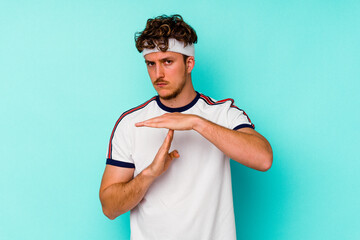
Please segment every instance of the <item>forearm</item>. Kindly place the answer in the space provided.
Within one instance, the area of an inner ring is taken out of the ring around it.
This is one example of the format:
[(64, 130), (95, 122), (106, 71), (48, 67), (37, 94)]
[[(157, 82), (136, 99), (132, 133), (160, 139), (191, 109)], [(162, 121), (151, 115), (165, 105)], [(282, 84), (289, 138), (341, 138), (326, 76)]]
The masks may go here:
[(137, 123), (136, 124), (137, 127), (145, 127), (164, 128), (176, 130), (195, 130), (221, 150), (224, 153), (232, 159), (244, 165), (257, 170), (264, 171), (268, 170), (271, 166), (272, 162), (272, 153), (271, 146), (265, 138), (255, 131), (251, 129), (243, 129), (240, 131), (231, 130), (218, 125), (196, 115), (177, 113), (167, 113), (160, 116)]
[(106, 188), (102, 191), (100, 195), (100, 199), (102, 204), (104, 214), (110, 219), (114, 219), (120, 215), (136, 207), (143, 198), (148, 189), (155, 179), (155, 177), (150, 176), (145, 168), (145, 170), (128, 182), (115, 183)]
[(204, 137), (211, 142), (225, 154), (232, 159), (244, 165), (257, 170), (264, 171), (268, 170), (271, 166), (272, 162), (272, 152), (271, 147), (267, 140), (259, 134), (251, 134), (237, 131), (226, 128), (199, 117), (195, 121), (193, 129), (199, 133)]

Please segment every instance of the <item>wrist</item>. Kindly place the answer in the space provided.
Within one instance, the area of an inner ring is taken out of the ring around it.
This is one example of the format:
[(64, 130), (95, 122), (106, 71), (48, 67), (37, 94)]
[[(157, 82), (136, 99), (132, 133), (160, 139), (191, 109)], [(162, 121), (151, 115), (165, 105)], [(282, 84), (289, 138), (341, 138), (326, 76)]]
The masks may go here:
[(153, 181), (157, 178), (157, 176), (151, 169), (149, 165), (148, 167), (144, 169), (141, 173), (141, 175), (145, 178), (150, 180)]
[(195, 115), (194, 117), (192, 129), (198, 132), (201, 132), (203, 130), (207, 120), (201, 117)]

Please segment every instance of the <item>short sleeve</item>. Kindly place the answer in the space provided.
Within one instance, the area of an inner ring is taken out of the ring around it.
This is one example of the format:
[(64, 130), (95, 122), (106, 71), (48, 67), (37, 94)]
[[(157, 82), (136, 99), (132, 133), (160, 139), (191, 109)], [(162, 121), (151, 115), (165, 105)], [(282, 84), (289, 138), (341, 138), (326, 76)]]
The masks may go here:
[(255, 128), (254, 124), (253, 124), (248, 116), (245, 112), (245, 111), (241, 109), (234, 105), (232, 98), (228, 107), (227, 112), (228, 122), (228, 126), (230, 129), (237, 130), (243, 128)]
[(121, 116), (116, 123), (112, 132), (111, 135), (108, 148), (106, 164), (112, 165), (120, 167), (131, 168), (135, 168), (134, 162), (131, 157), (131, 142), (129, 138), (130, 134), (128, 134), (129, 129), (126, 122), (123, 118), (125, 116)]

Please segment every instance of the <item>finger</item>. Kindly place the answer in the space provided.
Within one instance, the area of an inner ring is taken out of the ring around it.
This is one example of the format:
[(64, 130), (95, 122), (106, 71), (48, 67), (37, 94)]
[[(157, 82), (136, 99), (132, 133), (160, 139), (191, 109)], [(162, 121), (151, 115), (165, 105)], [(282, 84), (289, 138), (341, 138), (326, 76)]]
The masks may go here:
[(136, 123), (135, 126), (138, 127), (144, 127), (159, 128), (166, 128), (165, 125), (159, 123), (155, 123), (148, 122), (144, 123)]
[(172, 151), (170, 154), (169, 154), (171, 158), (172, 159), (181, 157), (180, 156), (180, 155), (177, 150)]
[(170, 129), (168, 132), (168, 133), (164, 141), (163, 146), (165, 148), (166, 152), (168, 152), (170, 148), (174, 133), (174, 132), (175, 131)]
[(170, 154), (168, 153), (170, 148), (172, 139), (174, 132), (174, 130), (169, 130), (166, 137), (165, 137), (164, 141), (160, 147), (158, 151), (158, 154), (156, 155), (162, 156), (166, 156)]
[(136, 123), (135, 122), (135, 126), (138, 127), (142, 127), (147, 126), (147, 121), (145, 121)]
[(137, 122), (139, 123), (135, 123), (136, 128), (137, 127), (141, 127), (145, 126), (144, 123), (145, 122)]
[(178, 150), (176, 150), (172, 151), (169, 155), (169, 157), (165, 163), (165, 169), (167, 169), (171, 163), (175, 158), (179, 158), (180, 156), (178, 152), (176, 151)]
[(158, 124), (162, 122), (163, 121), (159, 118), (161, 117), (157, 117), (155, 118), (149, 119), (141, 122), (135, 123), (135, 126), (138, 127), (162, 127)]

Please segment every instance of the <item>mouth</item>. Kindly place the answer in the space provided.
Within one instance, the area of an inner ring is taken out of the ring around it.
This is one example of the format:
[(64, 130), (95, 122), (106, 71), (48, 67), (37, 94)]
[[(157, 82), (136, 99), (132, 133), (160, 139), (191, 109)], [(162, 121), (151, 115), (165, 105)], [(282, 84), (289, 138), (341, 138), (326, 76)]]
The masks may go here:
[(163, 87), (169, 84), (166, 82), (161, 81), (157, 81), (153, 84), (158, 87)]

